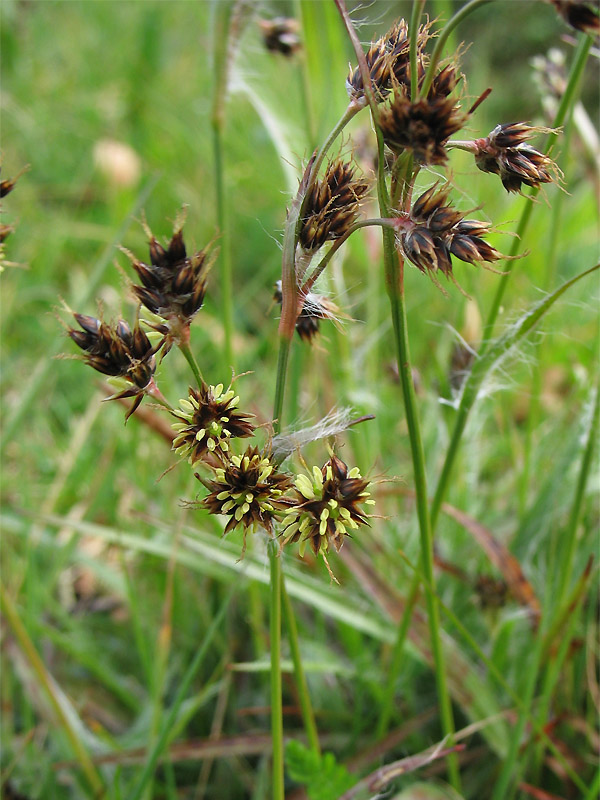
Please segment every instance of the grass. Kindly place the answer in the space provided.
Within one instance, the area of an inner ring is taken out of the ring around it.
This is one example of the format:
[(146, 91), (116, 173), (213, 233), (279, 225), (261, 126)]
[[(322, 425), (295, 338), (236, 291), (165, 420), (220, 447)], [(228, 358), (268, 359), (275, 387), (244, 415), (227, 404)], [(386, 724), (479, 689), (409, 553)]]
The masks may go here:
[[(266, 543), (257, 532), (240, 562), (241, 533), (222, 539), (219, 521), (180, 503), (194, 498), (199, 486), (182, 465), (156, 480), (175, 461), (164, 439), (114, 403), (101, 405), (100, 380), (80, 364), (52, 357), (73, 350), (56, 319), (60, 297), (81, 313), (94, 314), (100, 297), (108, 317), (134, 316), (116, 260), (127, 271), (118, 242), (140, 255), (147, 251), (140, 216), (164, 239), (179, 207), (189, 204), (186, 241), (201, 248), (219, 227), (211, 119), (214, 107), (213, 4), (212, 3), (4, 2), (1, 13), (3, 178), (31, 165), (4, 203), (4, 221), (17, 224), (5, 247), (13, 266), (2, 273), (3, 412), (2, 551), (3, 604), (1, 781), (30, 798), (91, 797), (101, 783), (107, 798), (270, 798), (269, 573)], [(438, 604), (447, 683), (462, 751), (456, 755), (464, 798), (532, 797), (524, 783), (563, 798), (595, 795), (597, 566), (585, 567), (597, 548), (597, 273), (575, 282), (482, 381), (461, 439), (446, 499), (513, 555), (542, 609), (538, 629), (514, 594), (496, 607), (482, 607), (474, 587), (480, 576), (505, 577), (469, 527), (442, 508), (437, 521), (434, 587), (422, 569), (409, 437), (400, 393), (378, 229), (355, 233), (324, 273), (322, 284), (352, 318), (341, 330), (325, 322), (316, 348), (292, 341), (283, 425), (312, 423), (337, 406), (376, 416), (338, 438), (338, 453), (372, 477), (401, 477), (375, 486), (377, 518), (329, 559), (341, 586), (332, 584), (323, 563), (284, 551), (281, 561), (318, 733), (310, 737), (360, 779), (380, 765), (422, 752), (442, 738), (423, 587), (410, 617), (403, 616), (416, 569)], [(220, 136), (223, 153), (224, 247), (232, 266), (234, 326), (228, 341), (220, 261), (213, 270), (205, 306), (192, 326), (191, 348), (207, 381), (228, 383), (232, 357), (244, 406), (268, 423), (278, 363), (277, 310), (270, 307), (273, 283), (280, 277), (282, 231), (301, 163), (344, 113), (347, 63), (356, 61), (333, 3), (300, 2), (261, 7), (267, 16), (296, 11), (302, 20), (304, 52), (290, 61), (264, 51), (253, 7), (235, 46)], [(494, 332), (505, 338), (529, 309), (598, 261), (594, 169), (578, 128), (568, 122), (556, 150), (568, 193), (549, 186), (538, 199), (502, 301)], [(502, 278), (462, 263), (454, 271), (472, 303), (450, 286), (447, 299), (414, 268), (405, 269), (405, 304), (429, 494), (435, 490), (457, 414), (451, 365), (458, 332), (475, 344)], [(465, 20), (452, 37), (473, 43), (462, 59), (470, 97), (495, 87), (473, 120), (473, 136), (486, 134), (498, 122), (524, 118), (547, 124), (526, 57), (560, 45), (571, 64), (575, 47), (560, 42), (566, 30), (549, 5), (490, 3)], [(474, 172), (465, 152), (451, 156), (459, 208), (478, 206), (500, 227), (491, 243), (506, 253), (526, 200), (501, 192), (493, 176)], [(105, 138), (127, 142), (141, 158), (140, 178), (119, 187), (93, 162), (94, 145)], [(283, 604), (283, 737), (304, 741), (303, 718), (311, 720), (289, 668), (297, 656), (287, 639)], [(423, 797), (452, 797), (445, 760), (394, 780), (399, 798), (424, 781)], [(161, 390), (172, 401), (184, 395), (191, 376), (184, 358), (174, 351), (158, 370)], [(410, 18), (412, 5), (379, 3), (363, 11), (362, 42), (382, 34), (397, 14)], [(580, 88), (584, 107), (596, 113), (590, 65)], [(370, 131), (365, 111), (347, 127), (354, 140)], [(323, 463), (323, 442), (302, 451), (308, 463)], [(459, 5), (439, 2), (425, 11), (448, 17)], [(407, 620), (405, 646), (395, 648), (402, 619)]]

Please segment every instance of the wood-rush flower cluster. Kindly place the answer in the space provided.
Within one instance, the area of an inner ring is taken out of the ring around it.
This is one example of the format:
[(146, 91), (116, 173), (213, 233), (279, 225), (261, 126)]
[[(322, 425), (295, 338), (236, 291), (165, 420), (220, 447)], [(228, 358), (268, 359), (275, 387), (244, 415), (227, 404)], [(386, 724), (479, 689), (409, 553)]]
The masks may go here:
[(71, 338), (85, 353), (81, 358), (92, 368), (105, 375), (123, 378), (133, 386), (120, 392), (109, 399), (136, 397), (127, 415), (126, 420), (135, 411), (141, 402), (145, 393), (154, 387), (153, 377), (156, 367), (155, 353), (157, 348), (152, 346), (149, 338), (137, 322), (132, 331), (126, 320), (120, 320), (114, 324), (107, 323), (93, 317), (76, 313), (74, 316), (81, 330), (69, 328), (68, 333)]
[(231, 387), (223, 392), (223, 384), (208, 386), (203, 381), (197, 390), (190, 386), (188, 398), (179, 400), (180, 409), (173, 412), (173, 416), (180, 421), (172, 425), (177, 434), (172, 446), (174, 450), (193, 465), (212, 454), (222, 459), (230, 451), (230, 439), (251, 437), (256, 427), (249, 421), (252, 415), (238, 410), (239, 399)]
[(327, 560), (327, 554), (331, 545), (339, 552), (345, 536), (349, 536), (349, 530), (356, 530), (361, 525), (368, 524), (368, 516), (362, 507), (374, 504), (367, 489), (370, 482), (362, 477), (357, 466), (351, 469), (339, 458), (333, 454), (322, 468), (313, 467), (311, 477), (301, 473), (295, 480), (295, 498), (289, 502), (288, 512), (283, 522), (284, 543), (300, 541), (299, 554), (303, 555), (306, 545), (310, 545), (315, 555), (321, 554), (332, 577), (332, 573)]
[(127, 249), (121, 248), (128, 257), (142, 284), (132, 286), (133, 292), (142, 305), (161, 320), (151, 326), (157, 331), (165, 335), (163, 355), (175, 344), (189, 339), (189, 325), (202, 306), (207, 288), (207, 275), (217, 253), (211, 253), (211, 244), (189, 256), (183, 238), (184, 215), (180, 215), (176, 220), (172, 237), (166, 249), (161, 245), (146, 224), (143, 225), (149, 240), (150, 264), (142, 262)]

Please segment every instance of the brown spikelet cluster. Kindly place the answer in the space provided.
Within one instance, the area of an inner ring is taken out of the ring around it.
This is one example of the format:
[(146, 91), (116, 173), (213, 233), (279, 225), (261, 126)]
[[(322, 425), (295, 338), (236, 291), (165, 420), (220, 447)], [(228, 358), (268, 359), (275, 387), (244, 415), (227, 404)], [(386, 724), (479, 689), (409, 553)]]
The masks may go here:
[[(371, 45), (365, 56), (371, 79), (372, 90), (379, 103), (385, 100), (394, 86), (410, 87), (410, 44), (407, 22), (401, 18), (390, 30)], [(346, 84), (348, 95), (351, 101), (361, 105), (366, 105), (363, 81), (360, 68), (350, 69)], [(426, 63), (423, 50), (429, 38), (429, 22), (419, 28), (417, 46), (417, 62), (420, 82), (424, 76)]]
[(527, 141), (539, 133), (552, 133), (551, 129), (533, 126), (520, 122), (497, 125), (486, 138), (475, 140), (474, 144), (475, 162), (478, 168), (484, 172), (498, 174), (506, 190), (510, 192), (519, 192), (522, 185), (536, 187), (556, 180), (559, 173), (558, 167), (549, 157), (533, 148)]
[(245, 534), (248, 529), (259, 525), (272, 534), (274, 517), (286, 507), (281, 497), (292, 485), (291, 477), (279, 471), (268, 453), (261, 452), (257, 447), (250, 447), (241, 455), (232, 455), (224, 465), (215, 470), (213, 480), (203, 480), (199, 475), (195, 475), (208, 489), (210, 493), (201, 503), (210, 513), (227, 516), (228, 521), (223, 534), (228, 533), (238, 526), (242, 526)]
[(592, 36), (597, 36), (600, 32), (600, 20), (599, 5), (597, 1), (593, 2), (581, 2), (578, 0), (549, 0), (563, 19), (574, 29)]
[(259, 24), (263, 38), (264, 45), (268, 51), (280, 54), (289, 58), (295, 54), (302, 46), (299, 34), (300, 26), (297, 20), (293, 18), (278, 17), (271, 20), (260, 20)]
[(385, 143), (396, 155), (406, 150), (411, 151), (419, 164), (442, 165), (447, 162), (447, 154), (445, 146), (449, 138), (463, 127), (467, 117), (454, 98), (450, 97), (457, 84), (457, 74), (454, 65), (448, 65), (436, 77), (427, 96), (411, 102), (409, 90), (402, 86), (397, 86), (391, 99), (379, 109), (378, 120)]
[(133, 292), (142, 305), (154, 314), (162, 318), (164, 322), (153, 326), (158, 331), (165, 334), (167, 338), (164, 351), (166, 353), (173, 343), (185, 337), (193, 318), (202, 306), (207, 289), (207, 275), (215, 256), (210, 253), (210, 245), (188, 256), (182, 233), (184, 219), (180, 217), (176, 222), (172, 237), (166, 249), (161, 245), (146, 225), (145, 229), (149, 239), (150, 264), (145, 263), (136, 258), (130, 251), (120, 248), (129, 258), (142, 284), (133, 286)]
[(471, 264), (492, 263), (503, 256), (482, 238), (490, 232), (490, 226), (486, 223), (475, 220), (464, 219), (464, 215), (448, 203), (449, 187), (438, 190), (437, 183), (420, 196), (413, 206), (408, 220), (402, 220), (399, 236), (399, 246), (405, 256), (423, 272), (433, 277), (438, 271), (452, 279), (452, 256)]
[(239, 410), (239, 399), (231, 388), (224, 392), (223, 385), (209, 386), (203, 382), (198, 389), (189, 388), (188, 398), (179, 401), (180, 408), (172, 414), (179, 421), (172, 425), (176, 432), (176, 436), (173, 442), (173, 449), (193, 465), (212, 454), (222, 459), (229, 453), (231, 440), (237, 438), (247, 438), (253, 434), (255, 427), (249, 420), (251, 415)]
[(132, 330), (126, 321), (120, 320), (114, 324), (104, 322), (93, 317), (75, 313), (74, 318), (82, 330), (69, 328), (68, 333), (72, 340), (84, 351), (83, 360), (94, 369), (103, 374), (116, 377), (121, 377), (132, 383), (133, 387), (117, 394), (112, 399), (131, 397), (136, 398), (126, 418), (136, 410), (152, 381), (156, 366), (155, 349), (137, 322)]
[(369, 190), (368, 182), (356, 176), (356, 166), (337, 157), (329, 163), (322, 178), (316, 180), (306, 200), (305, 211), (301, 224), (299, 238), (300, 245), (306, 252), (316, 252), (325, 242), (334, 240), (343, 236), (355, 222), (359, 211), (360, 203)]

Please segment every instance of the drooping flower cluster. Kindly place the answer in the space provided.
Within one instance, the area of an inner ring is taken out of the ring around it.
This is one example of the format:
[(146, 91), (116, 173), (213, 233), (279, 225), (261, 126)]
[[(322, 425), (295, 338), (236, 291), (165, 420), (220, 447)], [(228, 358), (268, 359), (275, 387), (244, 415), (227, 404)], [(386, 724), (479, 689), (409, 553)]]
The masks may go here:
[(160, 317), (162, 321), (151, 326), (165, 336), (163, 355), (169, 350), (173, 343), (187, 340), (189, 336), (189, 325), (202, 306), (206, 292), (208, 272), (216, 255), (211, 253), (211, 245), (188, 256), (182, 233), (184, 220), (181, 215), (176, 221), (172, 237), (166, 249), (161, 245), (148, 227), (144, 225), (149, 241), (150, 264), (145, 263), (136, 258), (128, 249), (120, 248), (129, 258), (140, 280), (142, 285), (133, 285), (133, 292), (142, 305), (152, 313)]
[(490, 232), (490, 226), (486, 223), (476, 220), (465, 219), (463, 213), (455, 209), (448, 201), (449, 186), (439, 190), (436, 184), (420, 196), (413, 205), (410, 214), (397, 219), (399, 245), (403, 255), (422, 271), (433, 277), (439, 272), (452, 279), (452, 256), (471, 264), (493, 263), (503, 256), (482, 238)]
[(559, 172), (558, 168), (551, 158), (537, 150), (526, 142), (538, 133), (552, 133), (552, 129), (532, 126), (522, 122), (497, 125), (487, 137), (472, 142), (476, 166), (484, 172), (498, 174), (506, 190), (510, 192), (519, 192), (522, 185), (537, 187), (544, 183), (555, 181)]
[(249, 420), (252, 415), (238, 410), (239, 398), (231, 388), (224, 392), (222, 384), (210, 386), (202, 382), (198, 389), (190, 387), (188, 397), (179, 401), (180, 408), (172, 414), (179, 421), (172, 426), (177, 434), (173, 442), (173, 449), (181, 456), (188, 459), (190, 464), (194, 465), (207, 457), (211, 453), (220, 458), (224, 458), (230, 449), (230, 440), (236, 438), (247, 438), (253, 434), (255, 427)]
[(107, 323), (93, 317), (75, 313), (74, 316), (81, 330), (69, 328), (68, 333), (72, 340), (84, 351), (83, 360), (94, 369), (106, 375), (123, 378), (134, 386), (130, 389), (126, 389), (111, 399), (132, 397), (136, 398), (126, 418), (130, 416), (140, 404), (144, 394), (152, 384), (156, 365), (155, 353), (157, 349), (137, 322), (132, 330), (126, 321), (120, 320), (114, 324)]
[(326, 555), (331, 545), (339, 552), (345, 536), (363, 524), (368, 524), (368, 517), (362, 506), (374, 504), (367, 489), (369, 481), (362, 477), (358, 468), (349, 469), (341, 459), (332, 454), (330, 458), (322, 468), (313, 467), (311, 478), (302, 473), (295, 480), (295, 498), (290, 502), (288, 512), (283, 522), (284, 543), (300, 541), (300, 556), (308, 543), (316, 556), (319, 552), (327, 563)]

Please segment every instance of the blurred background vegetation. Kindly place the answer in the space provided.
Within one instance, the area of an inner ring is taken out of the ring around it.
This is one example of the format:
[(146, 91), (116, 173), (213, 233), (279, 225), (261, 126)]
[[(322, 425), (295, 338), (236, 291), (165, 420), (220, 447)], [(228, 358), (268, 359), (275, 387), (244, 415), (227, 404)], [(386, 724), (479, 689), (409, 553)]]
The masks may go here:
[[(69, 321), (59, 298), (81, 314), (135, 317), (118, 243), (145, 258), (147, 245), (140, 223), (143, 213), (160, 239), (169, 237), (177, 210), (187, 204), (186, 243), (199, 249), (217, 234), (212, 136), (214, 4), (207, 2), (40, 2), (3, 0), (2, 11), (2, 178), (28, 168), (4, 203), (2, 222), (15, 225), (4, 254), (13, 264), (2, 273), (3, 416), (3, 582), (89, 753), (110, 758), (102, 773), (111, 797), (129, 798), (184, 672), (233, 584), (237, 590), (171, 731), (172, 759), (163, 762), (146, 797), (268, 797), (268, 670), (268, 577), (263, 543), (259, 534), (240, 563), (241, 534), (221, 540), (214, 519), (181, 506), (199, 487), (184, 464), (157, 480), (175, 461), (163, 439), (133, 417), (125, 428), (119, 404), (102, 405), (99, 377), (75, 362), (53, 357), (74, 351), (57, 318)], [(234, 364), (224, 360), (219, 261), (213, 271), (207, 300), (192, 329), (192, 345), (207, 381), (227, 383), (234, 367), (243, 405), (267, 423), (275, 384), (277, 311), (272, 302), (273, 285), (280, 275), (280, 247), (285, 211), (303, 164), (347, 106), (344, 83), (352, 53), (332, 2), (247, 3), (241, 37), (233, 48), (230, 90), (226, 99), (225, 176), (231, 252), (235, 287)], [(560, 574), (560, 541), (572, 508), (596, 379), (598, 281), (593, 277), (576, 285), (546, 317), (537, 333), (490, 378), (467, 429), (448, 501), (485, 525), (515, 555), (548, 614)], [(380, 259), (380, 235), (356, 235), (324, 279), (322, 288), (352, 318), (339, 329), (327, 322), (315, 347), (295, 341), (284, 422), (298, 426), (345, 405), (376, 417), (340, 441), (341, 454), (371, 476), (402, 477), (376, 490), (380, 520), (347, 547), (358, 564), (367, 559), (381, 585), (404, 597), (411, 575), (398, 551), (418, 558), (418, 537), (411, 498), (411, 465)], [(393, 614), (354, 562), (332, 564), (343, 586), (332, 586), (321, 562), (303, 561), (284, 553), (323, 746), (361, 770), (425, 748), (440, 738), (433, 681), (415, 633), (398, 676), (389, 743), (374, 736), (383, 710), (394, 631)], [(576, 37), (544, 2), (503, 2), (482, 7), (455, 32), (469, 99), (494, 88), (470, 122), (472, 136), (485, 136), (497, 123), (523, 120), (550, 125), (530, 60), (557, 47), (570, 63)], [(541, 194), (505, 299), (500, 329), (515, 321), (525, 308), (598, 260), (596, 143), (582, 125), (571, 124), (555, 153), (565, 176), (565, 192), (552, 185)], [(449, 284), (447, 298), (415, 269), (406, 270), (409, 325), (431, 482), (434, 486), (453, 422), (458, 334), (476, 347), (499, 276), (462, 264), (454, 271), (471, 302)], [(57, 765), (75, 758), (22, 649), (5, 626), (2, 645), (2, 775), (6, 785), (32, 799), (86, 796), (77, 768)], [(446, 516), (439, 524), (440, 561), (461, 566), (462, 576), (440, 569), (438, 592), (518, 693), (532, 644), (531, 620), (513, 598), (497, 609), (482, 608), (472, 587), (481, 575), (500, 576), (465, 528)], [(580, 602), (568, 636), (573, 645), (550, 695), (557, 740), (586, 781), (593, 770), (595, 595)], [(475, 172), (466, 154), (451, 154), (457, 206), (476, 208), (499, 227), (491, 242), (505, 253), (525, 200), (505, 193), (494, 176)], [(506, 745), (508, 731), (470, 737), (464, 771), (464, 797), (486, 798)], [(459, 727), (508, 707), (512, 702), (468, 649), (482, 697), (455, 705)], [(265, 50), (258, 21), (280, 15), (301, 17), (303, 50), (291, 58)], [(579, 577), (596, 540), (598, 464), (594, 460), (584, 494), (573, 577)], [(353, 15), (365, 44), (410, 11), (410, 3), (379, 1), (355, 7)], [(575, 796), (560, 767), (538, 752), (529, 761), (528, 779), (562, 796)], [(157, 372), (161, 389), (174, 404), (191, 380), (184, 360), (174, 351)], [(341, 147), (371, 171), (373, 136), (366, 116), (358, 115)], [(591, 119), (597, 118), (597, 87), (591, 67), (582, 86), (583, 107)], [(243, 736), (237, 751), (221, 744), (203, 761), (199, 739)], [(286, 687), (286, 731), (294, 736), (300, 725), (291, 681)], [(461, 4), (439, 1), (425, 10), (445, 20)], [(305, 454), (309, 463), (325, 461), (325, 447), (317, 442)], [(424, 188), (436, 177), (423, 172)]]

